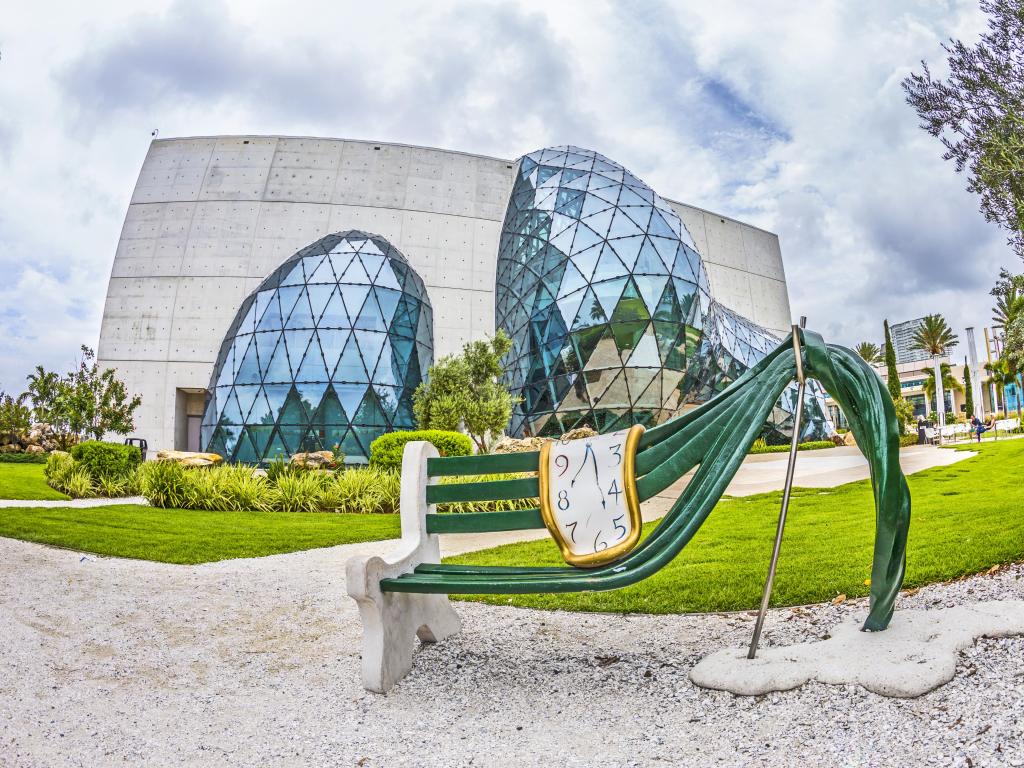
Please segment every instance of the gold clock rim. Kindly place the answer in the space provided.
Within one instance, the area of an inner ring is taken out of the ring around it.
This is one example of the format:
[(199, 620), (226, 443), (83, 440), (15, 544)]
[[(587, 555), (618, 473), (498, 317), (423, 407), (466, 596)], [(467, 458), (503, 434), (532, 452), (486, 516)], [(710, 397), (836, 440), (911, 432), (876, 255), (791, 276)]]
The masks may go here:
[(623, 453), (623, 478), (627, 510), (631, 523), (631, 532), (624, 541), (599, 552), (577, 555), (572, 552), (560, 530), (550, 506), (550, 482), (549, 473), (551, 441), (544, 443), (541, 447), (539, 455), (538, 480), (541, 516), (548, 530), (558, 545), (563, 558), (568, 564), (582, 568), (592, 568), (610, 563), (625, 554), (635, 546), (641, 536), (642, 516), (636, 485), (635, 458), (639, 441), (645, 430), (644, 425), (632, 425), (627, 432)]

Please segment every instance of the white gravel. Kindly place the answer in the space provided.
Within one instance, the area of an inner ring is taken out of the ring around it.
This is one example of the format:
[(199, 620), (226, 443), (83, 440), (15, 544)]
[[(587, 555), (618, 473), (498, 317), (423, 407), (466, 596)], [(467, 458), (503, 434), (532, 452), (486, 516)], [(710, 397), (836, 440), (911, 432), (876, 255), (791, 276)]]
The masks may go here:
[[(747, 642), (753, 619), (747, 614), (692, 616), (616, 616), (552, 613), (470, 604), (456, 605), (465, 622), (462, 634), (419, 652), (412, 674), (385, 697), (364, 692), (359, 684), (357, 612), (344, 592), (343, 563), (349, 555), (388, 547), (375, 543), (190, 567), (101, 558), (0, 538), (0, 766), (210, 765), (249, 766), (575, 766), (692, 765), (697, 766), (1024, 765), (1024, 638), (985, 640), (961, 653), (954, 681), (918, 699), (886, 699), (858, 687), (813, 683), (789, 692), (747, 698), (696, 688), (688, 681), (689, 668), (710, 651)], [(925, 608), (969, 601), (1024, 598), (1024, 568), (1015, 565), (998, 573), (926, 588), (900, 601), (904, 607)], [(771, 613), (764, 642), (783, 645), (823, 636), (842, 618), (866, 612), (863, 600)]]

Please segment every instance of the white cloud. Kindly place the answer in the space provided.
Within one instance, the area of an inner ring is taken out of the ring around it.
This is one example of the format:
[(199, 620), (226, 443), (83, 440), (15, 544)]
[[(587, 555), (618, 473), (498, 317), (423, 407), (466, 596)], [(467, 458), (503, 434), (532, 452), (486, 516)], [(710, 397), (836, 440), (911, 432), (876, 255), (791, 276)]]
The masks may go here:
[(34, 363), (63, 367), (75, 358), (78, 343), (95, 344), (110, 265), (129, 198), (153, 128), (163, 136), (238, 133), (346, 136), (441, 146), (510, 157), (550, 144), (573, 143), (593, 148), (627, 165), (662, 194), (753, 222), (780, 234), (793, 308), (829, 337), (846, 343), (879, 338), (882, 316), (896, 321), (940, 310), (958, 327), (988, 322), (988, 291), (1000, 263), (1017, 267), (998, 230), (982, 222), (975, 202), (905, 103), (898, 82), (921, 58), (940, 64), (939, 42), (949, 36), (974, 37), (984, 20), (969, 0), (947, 4), (751, 3), (483, 2), (380, 3), (162, 2), (148, 4), (25, 4), (6, 10), (0, 48), (0, 288), (0, 389), (19, 389)]

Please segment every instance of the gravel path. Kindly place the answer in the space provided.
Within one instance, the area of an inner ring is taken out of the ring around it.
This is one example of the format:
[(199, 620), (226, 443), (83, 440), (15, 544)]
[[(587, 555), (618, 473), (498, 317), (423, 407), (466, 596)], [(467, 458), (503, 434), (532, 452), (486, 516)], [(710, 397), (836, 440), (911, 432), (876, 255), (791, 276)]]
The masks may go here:
[[(462, 634), (419, 652), (412, 674), (386, 697), (364, 692), (359, 684), (357, 612), (344, 592), (342, 563), (353, 553), (380, 550), (377, 542), (256, 559), (187, 566), (100, 558), (0, 538), (0, 766), (194, 765), (199, 766), (385, 766), (876, 765), (1024, 765), (1024, 639), (983, 640), (961, 655), (955, 680), (918, 700), (886, 699), (854, 686), (811, 684), (797, 690), (750, 699), (694, 688), (687, 671), (703, 654), (748, 641), (753, 618), (745, 614), (689, 616), (606, 616), (540, 612), (461, 603)], [(972, 600), (1024, 597), (1024, 568), (1015, 565), (992, 575), (922, 589), (900, 605), (922, 608)], [(845, 615), (866, 612), (863, 600), (771, 613), (765, 642), (782, 645), (822, 636)]]

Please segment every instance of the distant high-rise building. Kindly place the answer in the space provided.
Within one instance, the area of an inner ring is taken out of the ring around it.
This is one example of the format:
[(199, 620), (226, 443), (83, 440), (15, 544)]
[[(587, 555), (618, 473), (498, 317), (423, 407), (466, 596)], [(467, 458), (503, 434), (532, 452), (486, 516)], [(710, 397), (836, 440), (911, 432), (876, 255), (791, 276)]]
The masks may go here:
[(923, 322), (923, 318), (916, 319), (890, 325), (890, 330), (896, 357), (897, 363), (910, 363), (930, 360), (930, 356), (927, 352), (914, 348), (914, 334)]

